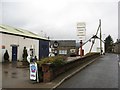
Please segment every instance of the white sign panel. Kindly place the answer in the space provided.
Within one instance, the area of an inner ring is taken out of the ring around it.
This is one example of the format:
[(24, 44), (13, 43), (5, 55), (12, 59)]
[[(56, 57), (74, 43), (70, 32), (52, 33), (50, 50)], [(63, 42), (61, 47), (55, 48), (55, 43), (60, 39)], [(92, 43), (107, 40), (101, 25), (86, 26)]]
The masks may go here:
[(37, 63), (30, 63), (30, 80), (36, 80), (37, 78)]
[(77, 23), (77, 36), (82, 39), (84, 39), (86, 35), (86, 24), (84, 22), (81, 22)]
[(78, 22), (77, 25), (77, 27), (81, 27), (85, 28), (86, 26), (85, 22)]

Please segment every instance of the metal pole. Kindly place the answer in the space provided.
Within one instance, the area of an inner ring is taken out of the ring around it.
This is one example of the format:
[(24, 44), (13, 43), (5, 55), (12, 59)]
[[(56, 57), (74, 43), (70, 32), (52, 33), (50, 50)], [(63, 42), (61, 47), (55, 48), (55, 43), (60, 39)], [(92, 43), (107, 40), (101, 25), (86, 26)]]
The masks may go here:
[[(92, 49), (95, 42), (95, 38), (96, 39), (95, 37), (93, 41), (94, 43), (93, 42), (90, 48), (89, 53), (90, 53)], [(97, 31), (95, 35), (97, 35), (100, 28), (100, 19), (99, 21), (99, 25)]]
[(80, 40), (80, 56), (82, 57), (83, 52), (82, 51), (82, 40)]
[(102, 55), (103, 50), (102, 49), (102, 40), (101, 42), (102, 38), (101, 26), (101, 19), (99, 20), (100, 24), (100, 54)]

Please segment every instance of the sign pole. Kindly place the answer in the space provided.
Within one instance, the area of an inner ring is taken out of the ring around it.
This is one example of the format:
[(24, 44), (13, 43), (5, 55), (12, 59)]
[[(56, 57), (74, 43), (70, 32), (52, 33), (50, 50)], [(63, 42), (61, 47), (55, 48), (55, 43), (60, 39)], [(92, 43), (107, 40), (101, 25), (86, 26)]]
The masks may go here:
[(83, 39), (85, 38), (86, 32), (86, 26), (85, 22), (78, 22), (77, 25), (77, 35), (80, 39), (80, 46), (79, 55), (82, 57), (84, 54), (82, 47), (83, 45)]
[(83, 54), (82, 49), (82, 40), (80, 40), (80, 56), (82, 57)]

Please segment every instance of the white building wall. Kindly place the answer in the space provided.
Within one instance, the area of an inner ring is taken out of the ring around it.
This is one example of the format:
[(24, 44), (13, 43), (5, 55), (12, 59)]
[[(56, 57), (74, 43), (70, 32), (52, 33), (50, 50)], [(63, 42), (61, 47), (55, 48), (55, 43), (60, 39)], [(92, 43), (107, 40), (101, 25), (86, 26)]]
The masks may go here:
[(2, 45), (5, 45), (5, 51), (7, 48), (10, 58), (9, 58), (11, 62), (12, 60), (12, 46), (10, 45), (18, 45), (18, 49), (17, 52), (18, 50), (17, 55), (17, 59), (20, 61), (22, 61), (22, 56), (24, 47), (27, 47), (25, 48), (30, 49), (30, 48), (32, 45), (35, 51), (35, 55), (36, 55), (38, 59), (39, 51), (39, 40), (36, 39), (26, 38), (19, 36), (4, 34), (2, 34), (2, 38), (3, 36), (2, 40), (2, 42), (3, 40)]
[[(5, 50), (8, 50), (9, 58), (11, 61), (12, 57), (12, 47), (9, 45), (14, 45), (12, 44), (17, 45), (18, 45), (17, 40), (18, 42), (18, 37), (16, 36), (14, 36), (6, 34), (2, 34), (2, 45), (5, 45)], [(4, 55), (4, 52), (1, 53)]]
[(24, 47), (26, 47), (28, 51), (32, 46), (34, 48), (35, 54), (37, 57), (38, 59), (39, 51), (39, 40), (32, 39), (28, 38), (19, 37), (19, 41), (18, 39), (19, 43), (18, 41), (19, 45), (19, 49), (18, 47), (19, 51), (19, 53), (18, 51), (19, 55), (18, 59), (21, 60), (22, 60), (22, 56)]

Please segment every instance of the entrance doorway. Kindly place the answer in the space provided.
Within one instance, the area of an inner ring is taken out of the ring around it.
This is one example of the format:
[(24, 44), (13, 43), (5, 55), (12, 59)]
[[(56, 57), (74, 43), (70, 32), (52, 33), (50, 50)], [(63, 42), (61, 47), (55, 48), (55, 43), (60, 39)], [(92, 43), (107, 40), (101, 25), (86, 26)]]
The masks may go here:
[(17, 46), (12, 46), (12, 61), (17, 61)]

